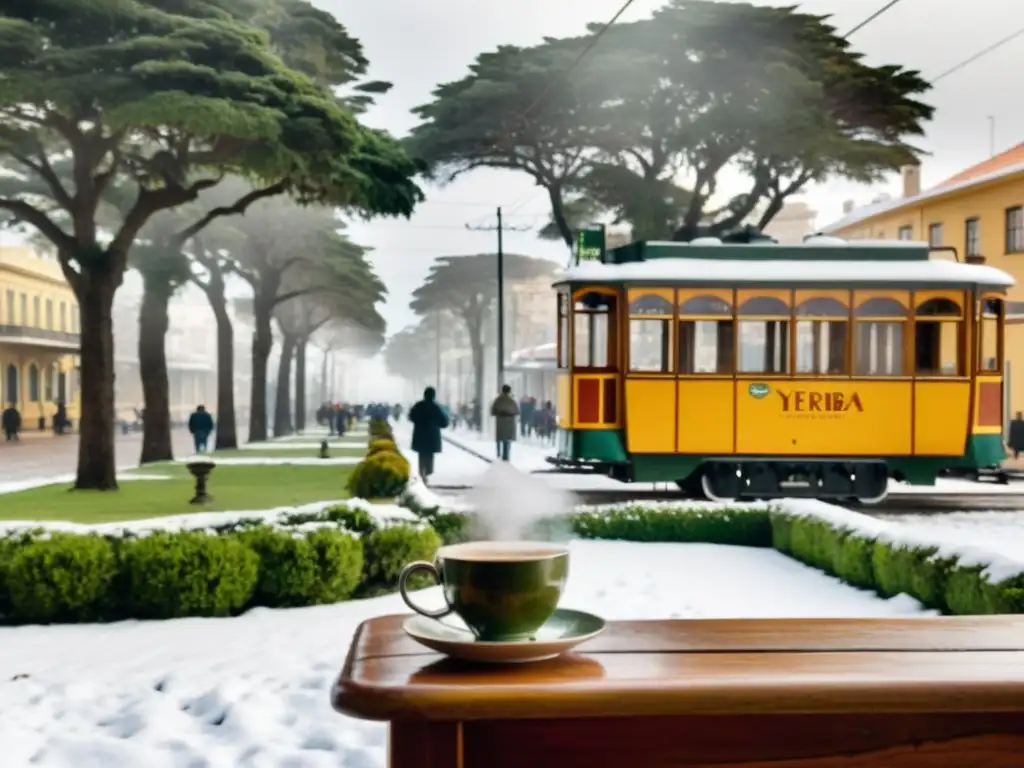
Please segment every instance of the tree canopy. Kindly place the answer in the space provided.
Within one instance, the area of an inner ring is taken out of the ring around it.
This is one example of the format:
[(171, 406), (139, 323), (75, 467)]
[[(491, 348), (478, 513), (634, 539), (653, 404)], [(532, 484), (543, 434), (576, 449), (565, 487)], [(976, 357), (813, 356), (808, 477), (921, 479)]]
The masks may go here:
[[(529, 49), (507, 46), (479, 55), (465, 78), (438, 86), (431, 102), (414, 110), (421, 119), (408, 144), (441, 178), (450, 179), (478, 167), (506, 168), (526, 172), (550, 193), (553, 224), (545, 230), (572, 245), (577, 227), (600, 216), (631, 224), (638, 239), (674, 237), (687, 240), (700, 232), (723, 233), (749, 223), (764, 227), (788, 198), (811, 182), (835, 175), (866, 182), (916, 159), (917, 151), (909, 142), (920, 134), (933, 109), (917, 99), (930, 88), (917, 72), (895, 65), (870, 67), (825, 17), (787, 8), (691, 0), (673, 0), (648, 19), (612, 27), (567, 79), (563, 74), (599, 30), (595, 24), (580, 38), (551, 39)], [(747, 179), (747, 190), (721, 200), (722, 176), (731, 171)]]
[[(279, 3), (257, 0), (163, 0), (98, 0), (84, 4), (71, 0), (7, 2), (0, 16), (0, 157), (13, 177), (45, 181), (44, 196), (0, 196), (0, 208), (46, 235), (78, 273), (85, 251), (125, 254), (147, 219), (157, 211), (187, 203), (231, 172), (253, 178), (267, 194), (288, 191), (303, 200), (328, 201), (373, 213), (407, 215), (421, 195), (412, 179), (418, 168), (387, 134), (360, 126), (343, 99), (324, 86), (350, 83), (366, 69), (360, 48), (336, 46), (345, 29), (302, 0)], [(103, 250), (95, 216), (103, 191), (115, 180), (131, 181), (134, 199)], [(269, 26), (269, 32), (240, 20), (250, 15)], [(287, 52), (299, 66), (292, 69), (277, 54)]]

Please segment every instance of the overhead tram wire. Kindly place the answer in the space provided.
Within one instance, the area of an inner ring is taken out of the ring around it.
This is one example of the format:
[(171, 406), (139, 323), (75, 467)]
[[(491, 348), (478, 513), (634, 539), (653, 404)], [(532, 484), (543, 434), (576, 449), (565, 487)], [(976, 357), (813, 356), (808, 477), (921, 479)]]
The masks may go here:
[(847, 38), (866, 27), (892, 8), (898, 4), (902, 0), (891, 0), (886, 5), (879, 9), (855, 26), (843, 36)]
[(1024, 26), (1009, 35), (973, 54), (938, 75), (930, 80), (933, 85), (937, 82), (953, 74), (958, 72), (982, 58), (1024, 35)]

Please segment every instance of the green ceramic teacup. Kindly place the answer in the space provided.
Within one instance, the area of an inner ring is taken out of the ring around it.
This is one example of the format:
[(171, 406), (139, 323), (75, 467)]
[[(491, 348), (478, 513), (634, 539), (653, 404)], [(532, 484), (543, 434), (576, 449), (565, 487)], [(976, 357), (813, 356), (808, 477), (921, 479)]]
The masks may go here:
[[(434, 563), (422, 561), (411, 563), (404, 568), (398, 581), (402, 598), (411, 609), (427, 617), (439, 619), (451, 613), (457, 614), (480, 641), (513, 641), (529, 639), (555, 612), (568, 576), (570, 551), (565, 546), (541, 542), (469, 542), (439, 548)], [(408, 578), (417, 571), (430, 571), (442, 587), (447, 607), (432, 612), (416, 605), (408, 595)]]

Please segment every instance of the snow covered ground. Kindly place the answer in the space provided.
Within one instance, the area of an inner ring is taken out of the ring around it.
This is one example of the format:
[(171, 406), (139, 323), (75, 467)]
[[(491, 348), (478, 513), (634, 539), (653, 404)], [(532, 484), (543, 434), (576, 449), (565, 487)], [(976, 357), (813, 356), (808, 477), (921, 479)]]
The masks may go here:
[[(277, 766), (385, 767), (385, 726), (341, 717), (329, 707), (328, 693), (357, 623), (372, 616), (406, 611), (397, 595), (363, 601), (295, 610), (259, 610), (231, 620), (198, 619), (94, 625), (0, 629), (0, 743), (4, 743), (3, 765), (90, 768)], [(843, 584), (770, 550), (698, 545), (573, 542), (571, 579), (563, 604), (615, 619), (758, 617), (872, 617), (924, 615), (919, 605), (905, 596), (886, 601)]]

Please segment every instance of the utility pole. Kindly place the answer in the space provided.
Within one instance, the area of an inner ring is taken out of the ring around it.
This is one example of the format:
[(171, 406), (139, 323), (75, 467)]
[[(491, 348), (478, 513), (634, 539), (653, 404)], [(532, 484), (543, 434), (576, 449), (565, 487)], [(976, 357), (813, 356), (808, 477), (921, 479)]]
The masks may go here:
[(441, 380), (442, 376), (441, 355), (441, 311), (435, 312), (435, 346), (436, 366), (435, 379), (438, 390), (438, 397), (442, 399), (441, 392)]
[[(472, 231), (496, 231), (497, 235), (497, 364), (497, 383), (499, 390), (503, 384), (505, 359), (504, 344), (504, 264), (503, 235), (506, 228), (504, 225), (502, 209), (500, 205), (496, 210), (496, 226), (490, 226), (476, 227), (466, 224), (466, 228)], [(530, 227), (509, 227), (509, 231), (527, 231)]]

